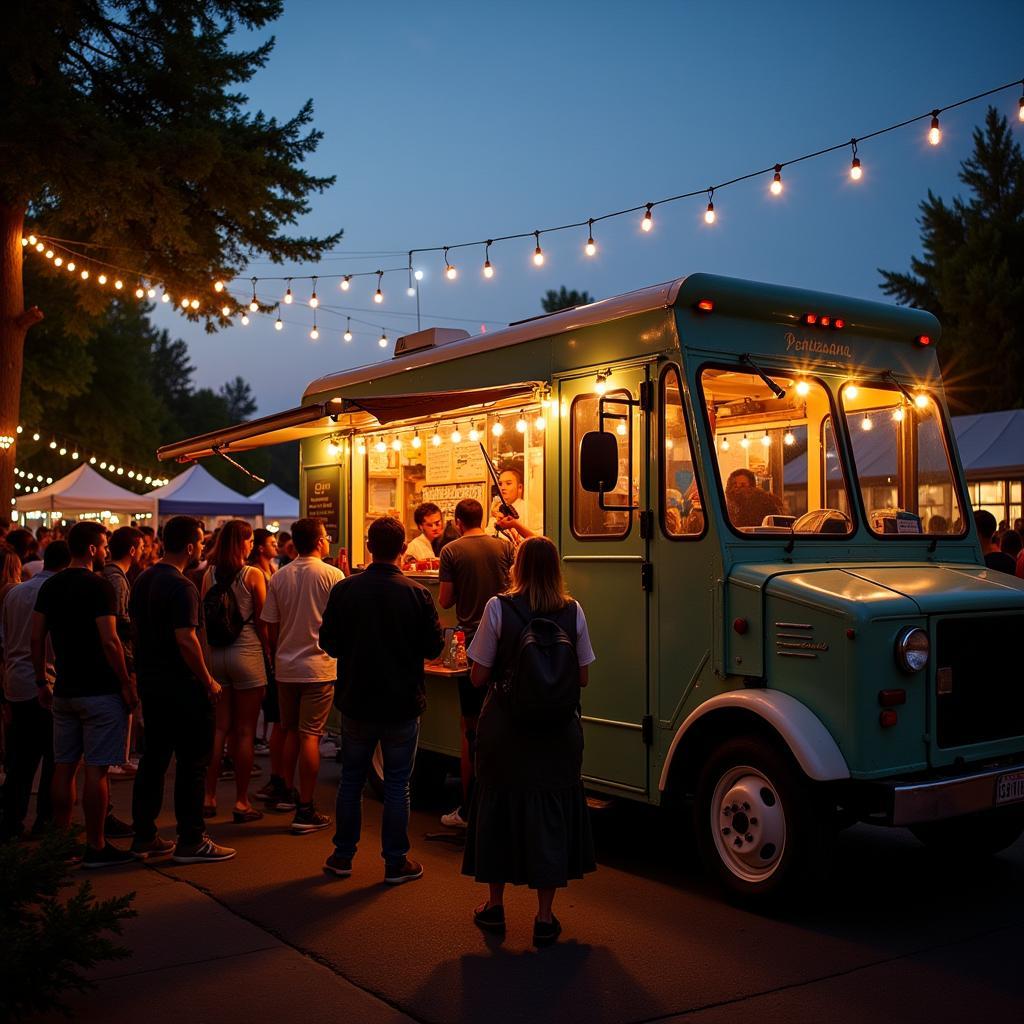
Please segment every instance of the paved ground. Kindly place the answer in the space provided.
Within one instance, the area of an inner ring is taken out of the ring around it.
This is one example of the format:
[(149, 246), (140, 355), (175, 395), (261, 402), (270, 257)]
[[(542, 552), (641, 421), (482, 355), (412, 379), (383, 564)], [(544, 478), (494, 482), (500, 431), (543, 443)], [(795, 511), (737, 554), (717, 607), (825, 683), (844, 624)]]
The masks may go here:
[[(511, 893), (509, 933), (503, 943), (480, 935), (468, 918), (480, 888), (459, 874), (461, 851), (452, 844), (423, 839), (437, 828), (435, 808), (414, 810), (414, 854), (426, 865), (425, 879), (400, 887), (384, 886), (377, 843), (379, 807), (367, 800), (362, 848), (350, 880), (331, 880), (320, 871), (331, 833), (297, 837), (284, 832), (290, 816), (274, 815), (246, 827), (215, 820), (214, 838), (239, 848), (238, 858), (222, 865), (113, 869), (93, 875), (104, 895), (136, 889), (139, 918), (126, 929), (134, 958), (101, 969), (99, 991), (73, 1002), (76, 1021), (109, 1023), (292, 1020), (527, 1022), (757, 1021), (920, 1021), (929, 1024), (985, 1018), (1024, 1022), (1024, 978), (1019, 965), (1024, 942), (1024, 841), (980, 871), (953, 868), (919, 846), (907, 833), (856, 827), (841, 838), (835, 882), (807, 906), (767, 917), (724, 903), (656, 811), (628, 806), (601, 813), (596, 821), (601, 869), (561, 897), (555, 907), (566, 929), (559, 946), (537, 953), (529, 945), (532, 911), (529, 892)], [(338, 768), (324, 765), (321, 804), (330, 805)], [(117, 783), (114, 798), (125, 809), (131, 784)], [(225, 783), (221, 806), (231, 807)]]

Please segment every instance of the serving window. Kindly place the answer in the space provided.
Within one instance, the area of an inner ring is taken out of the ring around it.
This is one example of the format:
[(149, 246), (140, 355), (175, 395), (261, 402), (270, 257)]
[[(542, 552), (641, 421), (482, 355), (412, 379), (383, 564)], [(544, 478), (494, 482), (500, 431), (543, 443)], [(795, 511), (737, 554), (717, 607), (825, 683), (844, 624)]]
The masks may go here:
[(699, 537), (704, 533), (705, 515), (698, 487), (694, 460), (688, 432), (679, 371), (676, 366), (668, 366), (661, 377), (661, 519), (663, 532), (671, 538)]
[(459, 501), (469, 497), (480, 502), (484, 510), (484, 528), (492, 531), (500, 499), (488, 472), (481, 443), (497, 472), (501, 498), (514, 508), (528, 529), (541, 534), (544, 528), (544, 442), (547, 426), (544, 410), (537, 404), (524, 407), (441, 417), (434, 421), (358, 434), (353, 439), (353, 564), (368, 562), (364, 539), (369, 525), (380, 516), (391, 516), (403, 522), (409, 542), (419, 534), (414, 517), (415, 509), (425, 501), (437, 505), (449, 536), (453, 529), (454, 510)]

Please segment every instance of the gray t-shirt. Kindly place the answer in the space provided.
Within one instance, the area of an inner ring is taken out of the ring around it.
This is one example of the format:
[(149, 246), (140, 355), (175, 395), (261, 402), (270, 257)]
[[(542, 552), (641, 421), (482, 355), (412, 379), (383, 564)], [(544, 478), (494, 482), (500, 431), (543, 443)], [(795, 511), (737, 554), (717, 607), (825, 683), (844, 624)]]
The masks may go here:
[(454, 588), (456, 616), (460, 626), (470, 633), (474, 632), (480, 621), (487, 603), (491, 598), (507, 589), (514, 556), (512, 545), (506, 539), (482, 535), (463, 536), (442, 548), (440, 559), (439, 582), (451, 582)]

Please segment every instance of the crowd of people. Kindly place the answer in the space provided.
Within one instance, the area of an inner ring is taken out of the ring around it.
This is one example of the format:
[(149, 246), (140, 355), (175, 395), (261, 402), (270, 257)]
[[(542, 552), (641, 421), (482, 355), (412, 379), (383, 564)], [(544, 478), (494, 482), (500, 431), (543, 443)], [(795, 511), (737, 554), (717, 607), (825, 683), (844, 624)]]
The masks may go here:
[[(557, 547), (548, 539), (512, 525), (498, 537), (484, 532), (481, 503), (468, 498), (455, 507), (452, 536), (442, 536), (440, 509), (424, 504), (414, 517), (421, 534), (410, 546), (399, 520), (381, 517), (367, 529), (368, 565), (353, 574), (333, 561), (323, 521), (304, 517), (278, 535), (232, 519), (208, 537), (202, 522), (190, 516), (173, 516), (158, 533), (132, 525), (108, 531), (96, 520), (36, 531), (0, 528), (0, 637), (6, 775), (0, 809), (0, 840), (14, 841), (70, 824), (79, 793), (85, 832), (84, 869), (169, 857), (181, 865), (226, 861), (237, 853), (209, 835), (223, 763), (229, 757), (235, 780), (231, 819), (239, 826), (262, 819), (267, 811), (292, 812), (288, 830), (299, 835), (328, 829), (333, 820), (315, 805), (321, 742), (333, 704), (340, 713), (340, 777), (335, 808), (333, 847), (323, 870), (340, 879), (351, 875), (361, 832), (361, 797), (376, 749), (381, 749), (384, 791), (381, 844), (385, 883), (399, 884), (421, 878), (424, 867), (409, 855), (410, 782), (426, 700), (425, 664), (441, 655), (445, 636), (431, 592), (402, 568), (437, 556), (440, 606), (453, 609), (468, 656), (467, 670), (457, 673), (463, 738), (461, 804), (441, 820), (467, 833), (462, 871), (488, 886), (488, 896), (472, 913), (483, 930), (504, 930), (504, 885), (526, 885), (537, 891), (534, 942), (553, 943), (562, 929), (552, 910), (556, 890), (596, 868), (583, 785), (580, 695), (594, 657), (582, 609), (565, 590)], [(112, 815), (110, 774), (133, 773), (130, 824)], [(270, 779), (255, 795), (249, 792), (261, 718), (270, 760)], [(176, 838), (164, 838), (157, 829), (172, 758)], [(39, 778), (33, 824), (26, 828), (36, 774)], [(131, 839), (127, 849), (109, 840)]]

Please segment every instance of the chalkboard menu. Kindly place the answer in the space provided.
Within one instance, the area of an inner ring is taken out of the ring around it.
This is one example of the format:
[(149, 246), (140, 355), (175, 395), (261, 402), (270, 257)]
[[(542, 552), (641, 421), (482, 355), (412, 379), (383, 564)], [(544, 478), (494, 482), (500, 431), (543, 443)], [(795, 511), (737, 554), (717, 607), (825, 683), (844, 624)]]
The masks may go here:
[(306, 486), (306, 515), (323, 519), (329, 540), (333, 544), (338, 543), (340, 536), (341, 502), (341, 475), (339, 466), (328, 466), (305, 470)]

